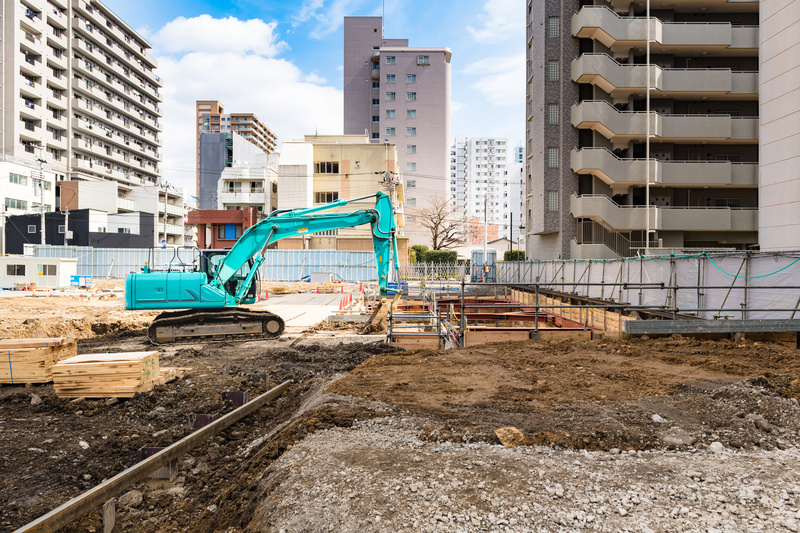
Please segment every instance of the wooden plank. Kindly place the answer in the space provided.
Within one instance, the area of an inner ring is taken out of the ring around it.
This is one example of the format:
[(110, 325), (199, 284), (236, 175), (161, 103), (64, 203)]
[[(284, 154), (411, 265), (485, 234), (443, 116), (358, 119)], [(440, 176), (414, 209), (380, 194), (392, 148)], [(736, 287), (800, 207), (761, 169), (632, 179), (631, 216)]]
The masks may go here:
[(42, 338), (20, 339), (0, 339), (0, 350), (19, 348), (34, 348), (60, 346), (72, 339), (67, 339), (60, 337), (56, 337), (54, 338)]
[(52, 366), (53, 379), (56, 393), (59, 397), (129, 397), (139, 392), (145, 392), (153, 389), (154, 384), (153, 380), (161, 378), (157, 351), (136, 352), (101, 354), (82, 354), (64, 360)]

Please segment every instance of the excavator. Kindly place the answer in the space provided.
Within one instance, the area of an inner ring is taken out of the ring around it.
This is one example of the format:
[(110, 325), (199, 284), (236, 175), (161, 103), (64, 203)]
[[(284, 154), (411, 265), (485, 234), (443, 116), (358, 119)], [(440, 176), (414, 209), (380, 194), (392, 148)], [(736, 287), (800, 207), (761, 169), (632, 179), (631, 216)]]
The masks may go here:
[[(145, 264), (142, 272), (128, 274), (125, 284), (125, 308), (129, 310), (166, 310), (154, 319), (148, 330), (149, 339), (156, 344), (199, 337), (232, 338), (243, 336), (257, 336), (261, 338), (277, 338), (283, 333), (285, 325), (280, 316), (265, 310), (257, 310), (240, 306), (257, 302), (258, 271), (269, 245), (284, 238), (361, 225), (370, 223), (381, 297), (387, 295), (391, 256), (393, 247), (395, 268), (399, 270), (394, 212), (390, 197), (381, 191), (374, 194), (348, 200), (340, 200), (307, 209), (274, 211), (266, 218), (247, 229), (229, 250), (200, 251), (199, 260), (175, 269), (155, 270)], [(375, 196), (375, 207), (349, 212), (325, 213), (321, 212)]]

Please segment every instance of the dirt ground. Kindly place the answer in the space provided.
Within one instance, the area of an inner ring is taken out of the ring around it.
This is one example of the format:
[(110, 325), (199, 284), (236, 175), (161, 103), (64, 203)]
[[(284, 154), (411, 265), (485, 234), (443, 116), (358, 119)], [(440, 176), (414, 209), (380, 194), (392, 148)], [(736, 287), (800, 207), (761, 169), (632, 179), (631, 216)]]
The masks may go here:
[[(445, 352), (425, 351), (399, 352), (381, 343), (345, 343), (331, 335), (285, 338), (274, 341), (208, 342), (159, 347), (162, 365), (189, 367), (185, 377), (128, 400), (73, 400), (56, 398), (52, 385), (0, 386), (0, 532), (13, 530), (134, 464), (140, 446), (166, 446), (187, 434), (186, 423), (189, 413), (221, 415), (233, 408), (219, 397), (224, 390), (248, 390), (250, 399), (289, 378), (294, 382), (286, 394), (178, 460), (176, 482), (162, 486), (143, 483), (120, 497), (116, 531), (273, 531), (262, 520), (277, 520), (269, 505), (279, 503), (279, 492), (298, 487), (285, 472), (270, 469), (274, 462), (311, 434), (329, 428), (355, 428), (371, 419), (415, 420), (413, 432), (421, 442), (463, 446), (500, 445), (497, 429), (513, 427), (513, 444), (558, 450), (678, 452), (703, 450), (718, 442), (730, 449), (750, 453), (796, 447), (800, 438), (800, 361), (797, 350), (778, 344), (748, 341), (705, 341), (686, 338), (498, 343)], [(79, 353), (149, 350), (142, 329), (153, 314), (123, 311), (120, 297), (89, 301), (75, 297), (13, 299), (13, 304), (0, 306), (0, 337), (58, 335), (57, 323), (79, 337)], [(100, 516), (95, 511), (63, 531), (102, 531)], [(494, 483), (510, 483), (517, 473), (492, 472)], [(436, 453), (430, 453), (424, 468), (436, 474)], [(390, 465), (377, 463), (370, 477), (378, 479)], [(357, 452), (349, 453), (348, 468), (360, 469)], [(313, 526), (286, 530), (315, 531)]]

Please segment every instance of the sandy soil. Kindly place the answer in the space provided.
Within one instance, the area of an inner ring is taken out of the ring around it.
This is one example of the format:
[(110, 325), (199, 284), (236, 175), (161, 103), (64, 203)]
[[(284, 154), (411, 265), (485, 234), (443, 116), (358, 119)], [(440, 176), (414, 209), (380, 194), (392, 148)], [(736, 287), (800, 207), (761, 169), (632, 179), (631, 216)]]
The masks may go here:
[[(188, 413), (221, 414), (232, 409), (219, 398), (224, 390), (248, 390), (251, 398), (288, 378), (294, 380), (290, 392), (180, 459), (176, 482), (165, 487), (141, 484), (120, 498), (116, 531), (483, 531), (504, 530), (524, 503), (512, 494), (522, 481), (549, 500), (559, 499), (557, 484), (569, 492), (592, 481), (603, 504), (622, 518), (625, 478), (606, 486), (602, 480), (610, 472), (588, 460), (578, 468), (569, 454), (588, 452), (602, 462), (627, 450), (638, 452), (636, 465), (620, 464), (638, 477), (642, 490), (674, 503), (649, 517), (652, 530), (692, 530), (692, 521), (678, 500), (692, 497), (693, 476), (672, 485), (669, 477), (692, 466), (668, 466), (672, 456), (681, 464), (687, 454), (708, 454), (719, 446), (741, 455), (703, 455), (703, 475), (722, 480), (726, 462), (742, 470), (726, 484), (724, 498), (735, 499), (745, 488), (749, 462), (761, 461), (763, 453), (776, 454), (763, 459), (797, 466), (793, 450), (800, 440), (800, 359), (796, 350), (779, 344), (685, 339), (500, 343), (447, 352), (397, 352), (382, 344), (343, 343), (330, 335), (235, 343), (211, 342), (160, 347), (162, 365), (191, 367), (186, 377), (129, 400), (69, 400), (56, 398), (51, 385), (0, 386), (0, 531), (11, 531), (135, 463), (139, 446), (166, 446), (186, 434)], [(11, 309), (0, 310), (0, 332), (42, 334), (66, 317), (74, 330), (86, 333), (79, 343), (80, 353), (150, 349), (140, 328), (147, 317), (127, 315), (117, 300), (18, 298)], [(779, 522), (763, 509), (764, 520), (743, 506), (724, 529), (771, 529), (788, 524), (798, 509), (792, 495), (783, 500), (780, 473), (769, 469), (769, 497), (782, 504)], [(574, 521), (536, 526), (535, 513), (523, 514), (509, 531), (579, 529)], [(390, 497), (343, 505), (346, 487), (363, 486), (366, 494), (402, 487)], [(97, 511), (76, 522), (64, 531), (102, 531)], [(516, 456), (496, 456), (494, 450), (520, 450), (525, 459), (516, 470), (506, 468)], [(500, 447), (499, 429), (515, 427), (514, 449)], [(605, 519), (580, 523), (623, 531), (629, 526)], [(680, 520), (662, 529), (655, 527), (677, 507)], [(454, 464), (467, 465), (476, 460), (479, 480), (464, 466), (455, 477)], [(480, 491), (480, 480), (509, 490)], [(400, 453), (403, 446), (419, 448), (419, 454)], [(660, 494), (674, 485), (676, 497)], [(318, 502), (331, 502), (326, 516)], [(549, 461), (553, 452), (567, 462)], [(559, 477), (568, 470), (569, 484)], [(32, 316), (39, 323), (22, 324)]]

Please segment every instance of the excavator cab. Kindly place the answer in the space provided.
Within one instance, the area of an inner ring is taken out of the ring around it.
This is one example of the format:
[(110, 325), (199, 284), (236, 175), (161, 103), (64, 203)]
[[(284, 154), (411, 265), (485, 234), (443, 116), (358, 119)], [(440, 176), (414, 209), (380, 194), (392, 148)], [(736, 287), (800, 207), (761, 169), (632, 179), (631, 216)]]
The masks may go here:
[[(200, 251), (198, 266), (199, 270), (207, 275), (210, 283), (215, 277), (221, 264), (229, 252), (229, 249), (205, 249)], [(237, 271), (233, 277), (226, 281), (224, 285), (226, 292), (232, 296), (236, 294), (240, 284), (246, 280), (254, 263), (252, 258)], [(257, 302), (258, 288), (258, 272), (256, 272), (253, 277), (249, 288), (245, 293), (242, 303), (248, 304)]]

